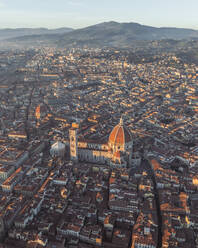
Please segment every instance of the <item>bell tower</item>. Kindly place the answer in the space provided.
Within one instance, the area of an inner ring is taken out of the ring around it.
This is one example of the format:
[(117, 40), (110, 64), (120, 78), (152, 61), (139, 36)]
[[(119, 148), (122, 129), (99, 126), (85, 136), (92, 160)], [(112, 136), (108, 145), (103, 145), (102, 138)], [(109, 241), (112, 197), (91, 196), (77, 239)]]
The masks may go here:
[(78, 161), (78, 128), (75, 123), (73, 124), (72, 125), (72, 129), (71, 127), (69, 131), (70, 145), (70, 159), (73, 161)]

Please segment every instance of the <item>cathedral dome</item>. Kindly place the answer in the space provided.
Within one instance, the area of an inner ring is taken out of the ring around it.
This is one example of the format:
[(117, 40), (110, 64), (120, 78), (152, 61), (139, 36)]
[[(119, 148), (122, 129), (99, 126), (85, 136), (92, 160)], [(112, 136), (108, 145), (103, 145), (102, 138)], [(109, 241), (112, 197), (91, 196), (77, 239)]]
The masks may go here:
[(132, 138), (130, 132), (127, 127), (124, 126), (122, 118), (120, 119), (120, 123), (114, 127), (109, 137), (109, 145), (112, 147), (125, 147), (126, 144), (131, 142), (132, 140)]

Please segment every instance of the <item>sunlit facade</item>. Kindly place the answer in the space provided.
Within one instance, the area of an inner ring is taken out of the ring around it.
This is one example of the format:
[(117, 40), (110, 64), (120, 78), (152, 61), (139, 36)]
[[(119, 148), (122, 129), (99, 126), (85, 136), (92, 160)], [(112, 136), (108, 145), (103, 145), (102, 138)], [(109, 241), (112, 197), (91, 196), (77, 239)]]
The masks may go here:
[(123, 122), (123, 119), (121, 118), (119, 123), (115, 126), (109, 136), (108, 142), (103, 144), (99, 144), (93, 141), (82, 141), (78, 140), (78, 128), (72, 127), (69, 132), (70, 138), (70, 156), (71, 160), (76, 161), (83, 161), (87, 162), (103, 164), (107, 164), (113, 167), (129, 167), (135, 165), (137, 161), (133, 161), (132, 157), (133, 151), (133, 141), (132, 136), (130, 132)]

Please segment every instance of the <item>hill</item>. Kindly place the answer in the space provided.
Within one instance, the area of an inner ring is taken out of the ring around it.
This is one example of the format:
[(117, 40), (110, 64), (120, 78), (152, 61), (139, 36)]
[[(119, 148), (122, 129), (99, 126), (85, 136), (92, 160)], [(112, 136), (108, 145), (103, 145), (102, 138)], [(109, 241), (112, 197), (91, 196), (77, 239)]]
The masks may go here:
[(141, 44), (140, 40), (141, 41), (164, 40), (187, 40), (198, 39), (198, 31), (191, 29), (175, 28), (171, 28), (165, 27), (159, 28), (143, 25), (136, 23), (127, 23), (106, 22), (80, 29), (78, 29), (68, 32), (60, 32), (52, 33), (52, 30), (45, 35), (44, 30), (40, 36), (40, 34), (34, 35), (30, 35), (7, 40), (7, 41), (12, 42), (19, 44), (29, 45), (42, 44), (48, 44), (60, 47), (104, 47), (104, 46), (111, 47), (128, 47), (132, 46), (136, 44)]
[(35, 35), (52, 34), (61, 34), (69, 32), (73, 30), (74, 29), (68, 28), (51, 29), (43, 28), (18, 28), (16, 29), (0, 29), (0, 40), (10, 39), (13, 38), (27, 36)]
[(111, 22), (107, 22), (81, 29), (75, 30), (67, 34), (62, 35), (58, 41), (58, 45), (63, 46), (67, 45), (72, 46), (80, 46), (84, 45), (93, 46), (111, 46), (120, 47), (131, 46), (134, 41), (138, 41), (142, 40), (147, 41), (155, 40), (172, 39), (179, 40), (183, 39), (187, 39), (198, 38), (198, 31), (190, 29), (174, 28), (157, 28), (143, 25), (136, 23), (123, 23)]

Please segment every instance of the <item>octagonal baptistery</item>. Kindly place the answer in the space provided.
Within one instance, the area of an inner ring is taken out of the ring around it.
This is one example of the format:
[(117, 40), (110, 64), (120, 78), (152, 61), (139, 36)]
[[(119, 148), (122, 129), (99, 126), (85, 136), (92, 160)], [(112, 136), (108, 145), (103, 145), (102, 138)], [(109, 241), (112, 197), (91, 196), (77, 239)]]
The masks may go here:
[(109, 139), (108, 144), (110, 148), (111, 148), (113, 152), (120, 151), (124, 152), (132, 149), (133, 145), (132, 137), (130, 132), (127, 127), (123, 124), (123, 120), (121, 117), (120, 122), (120, 123), (114, 127), (109, 137)]

